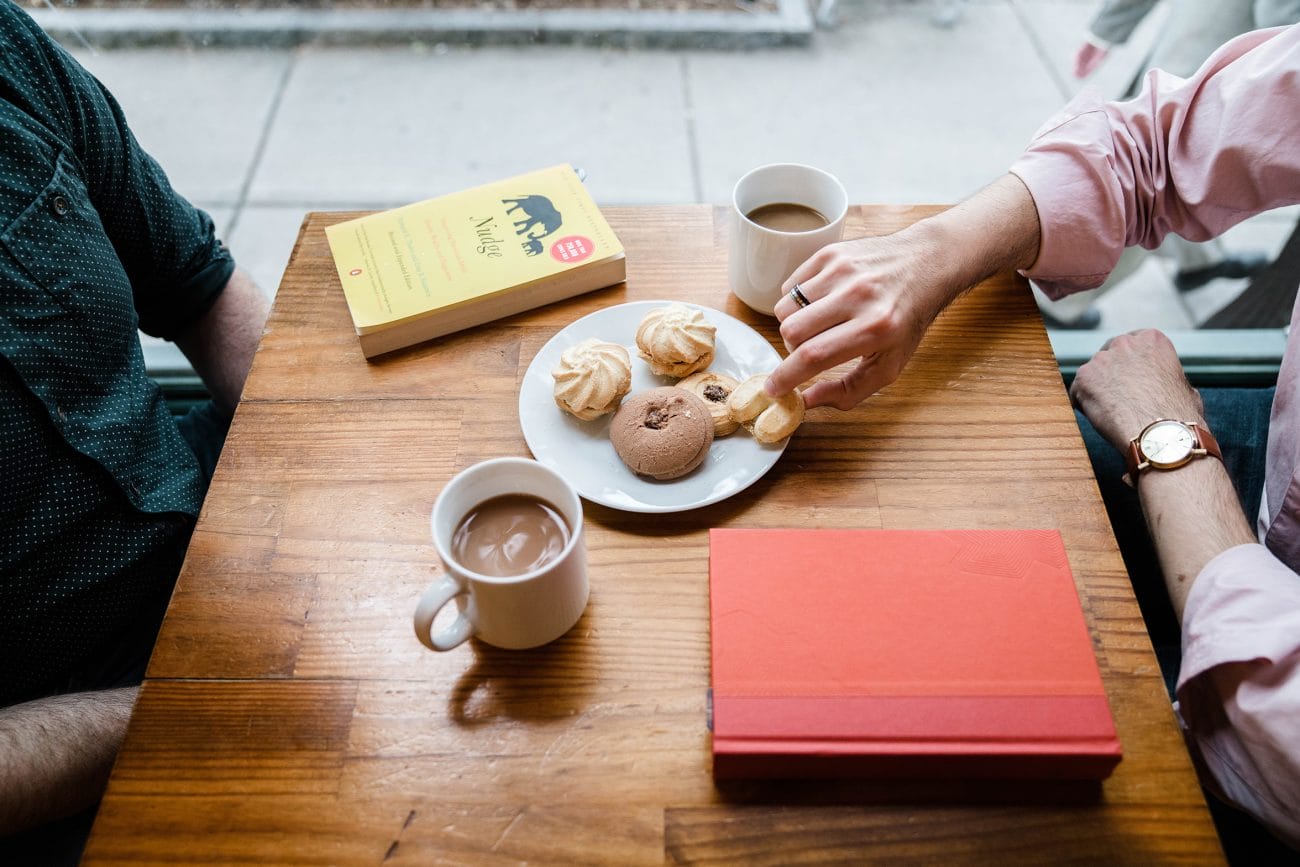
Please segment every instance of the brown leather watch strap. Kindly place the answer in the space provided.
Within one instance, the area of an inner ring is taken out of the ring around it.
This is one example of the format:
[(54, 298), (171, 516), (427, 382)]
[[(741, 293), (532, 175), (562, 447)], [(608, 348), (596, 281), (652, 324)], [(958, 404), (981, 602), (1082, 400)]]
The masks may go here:
[(1125, 454), (1127, 470), (1123, 478), (1124, 481), (1131, 486), (1135, 486), (1136, 477), (1138, 473), (1138, 467), (1141, 461), (1141, 454), (1139, 446), (1139, 438), (1135, 437), (1128, 444)]
[(1206, 452), (1208, 456), (1211, 456), (1222, 461), (1222, 455), (1220, 447), (1217, 440), (1209, 430), (1196, 423), (1189, 423), (1189, 425), (1198, 436), (1198, 447), (1203, 448)]
[[(1222, 461), (1221, 449), (1213, 434), (1198, 422), (1181, 422), (1192, 431), (1195, 438), (1193, 450), (1204, 450), (1206, 456), (1211, 456)], [(1139, 468), (1142, 464), (1142, 455), (1139, 444), (1143, 433), (1157, 422), (1153, 422), (1136, 437), (1129, 442), (1125, 454), (1127, 469), (1123, 479), (1130, 487), (1135, 487), (1137, 478), (1141, 471)], [(1141, 468), (1142, 470), (1149, 469), (1149, 465)]]

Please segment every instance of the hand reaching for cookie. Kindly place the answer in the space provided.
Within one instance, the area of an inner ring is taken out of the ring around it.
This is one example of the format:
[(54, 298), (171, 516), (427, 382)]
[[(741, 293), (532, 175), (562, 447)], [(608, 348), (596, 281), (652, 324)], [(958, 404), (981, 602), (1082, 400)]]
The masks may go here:
[[(787, 294), (775, 307), (782, 337), (791, 354), (770, 375), (765, 391), (775, 398), (843, 363), (857, 362), (845, 375), (815, 382), (803, 392), (807, 407), (829, 405), (846, 411), (898, 378), (937, 313), (964, 291), (999, 270), (1028, 268), (1037, 256), (1039, 237), (1038, 214), (1028, 190), (1018, 178), (1008, 174), (956, 207), (888, 236), (863, 238), (826, 246), (797, 268), (783, 287)], [(808, 303), (801, 307), (789, 293), (797, 284)]]
[(831, 245), (821, 250), (794, 272), (786, 288), (787, 293), (796, 282), (810, 303), (801, 309), (787, 294), (774, 310), (781, 323), (780, 333), (790, 354), (769, 377), (768, 393), (774, 396), (786, 394), (794, 387), (835, 366), (857, 359), (857, 365), (840, 379), (813, 383), (804, 393), (807, 406), (830, 405), (846, 411), (897, 378), (939, 308), (933, 304), (919, 304), (926, 296), (909, 290), (927, 277), (916, 266), (933, 255), (924, 239), (900, 235), (877, 238), (865, 238)]

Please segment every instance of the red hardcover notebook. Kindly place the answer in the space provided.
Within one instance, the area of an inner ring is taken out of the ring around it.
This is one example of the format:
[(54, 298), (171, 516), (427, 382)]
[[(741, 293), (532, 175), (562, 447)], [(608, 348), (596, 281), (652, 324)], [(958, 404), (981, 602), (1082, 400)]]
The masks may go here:
[(869, 776), (938, 778), (1100, 779), (1109, 775), (1122, 755), (1060, 533), (1053, 530), (952, 531), (714, 529), (710, 534), (713, 753), (715, 778)]

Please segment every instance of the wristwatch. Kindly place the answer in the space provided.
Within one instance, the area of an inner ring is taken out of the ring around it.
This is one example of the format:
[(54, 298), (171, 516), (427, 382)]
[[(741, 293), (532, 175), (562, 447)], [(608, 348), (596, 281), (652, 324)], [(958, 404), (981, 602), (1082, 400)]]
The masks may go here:
[(1185, 422), (1168, 419), (1157, 419), (1147, 426), (1129, 443), (1126, 455), (1128, 471), (1123, 479), (1131, 486), (1135, 486), (1138, 476), (1147, 469), (1171, 470), (1182, 466), (1197, 458), (1209, 456), (1222, 460), (1220, 448), (1212, 433), (1195, 422)]

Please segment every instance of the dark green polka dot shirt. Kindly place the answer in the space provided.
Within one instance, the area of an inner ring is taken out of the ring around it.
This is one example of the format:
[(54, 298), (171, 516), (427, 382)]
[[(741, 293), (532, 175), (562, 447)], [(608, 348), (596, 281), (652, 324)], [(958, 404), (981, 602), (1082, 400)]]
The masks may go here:
[(195, 457), (178, 431), (159, 389), (146, 374), (136, 330), (170, 339), (183, 332), (209, 309), (235, 267), (207, 216), (173, 191), (160, 167), (138, 146), (112, 96), (9, 0), (0, 0), (0, 706), (63, 690), (79, 669), (110, 653), (147, 613), (165, 603), (201, 502), (202, 479)]

